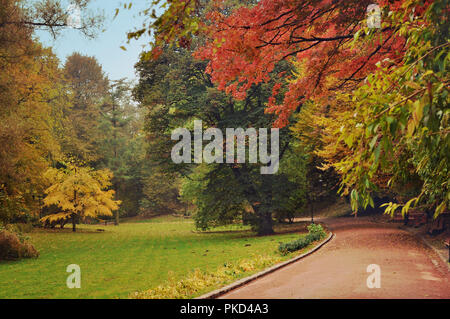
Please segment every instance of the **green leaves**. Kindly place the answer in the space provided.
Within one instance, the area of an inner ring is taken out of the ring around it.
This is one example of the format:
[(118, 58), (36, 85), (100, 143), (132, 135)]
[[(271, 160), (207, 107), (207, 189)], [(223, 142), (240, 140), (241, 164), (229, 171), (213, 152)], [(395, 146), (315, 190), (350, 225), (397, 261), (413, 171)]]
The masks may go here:
[(370, 150), (372, 151), (377, 141), (379, 136), (377, 135), (375, 136), (374, 136), (369, 144)]
[(350, 149), (351, 148), (353, 144), (353, 139), (354, 137), (351, 133), (349, 134), (346, 136), (345, 135), (344, 141), (347, 145)]
[(416, 90), (420, 90), (422, 88), (418, 83), (411, 81), (406, 81), (405, 84), (407, 87), (410, 87)]
[[(411, 207), (421, 204), (435, 208), (435, 217), (449, 207), (450, 193), (449, 189), (450, 171), (448, 164), (450, 155), (449, 124), (448, 59), (448, 41), (440, 36), (444, 27), (440, 18), (425, 21), (428, 12), (405, 24), (402, 13), (395, 13), (390, 16), (390, 23), (398, 28), (397, 34), (406, 37), (408, 43), (403, 62), (398, 64), (392, 63), (389, 68), (384, 68), (381, 62), (377, 71), (367, 77), (366, 83), (353, 91), (351, 100), (343, 97), (340, 102), (349, 106), (347, 112), (335, 117), (340, 123), (341, 129), (336, 131), (338, 142), (343, 141), (346, 146), (340, 159), (335, 162), (336, 153), (330, 160), (342, 175), (342, 190), (351, 190), (352, 207), (372, 205), (371, 194), (379, 187), (405, 198), (404, 202), (387, 204), (386, 212), (392, 214), (401, 207), (404, 215)], [(351, 114), (358, 114), (358, 121), (367, 124), (364, 133), (355, 129)], [(354, 36), (354, 41), (365, 41), (358, 34)], [(411, 5), (415, 5), (416, 1), (411, 0)], [(444, 1), (435, 1), (436, 5)]]

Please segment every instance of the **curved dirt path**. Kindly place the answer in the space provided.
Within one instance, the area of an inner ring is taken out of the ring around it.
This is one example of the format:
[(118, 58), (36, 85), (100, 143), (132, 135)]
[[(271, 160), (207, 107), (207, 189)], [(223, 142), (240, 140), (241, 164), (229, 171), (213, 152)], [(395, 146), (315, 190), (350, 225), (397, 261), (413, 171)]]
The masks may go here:
[[(336, 236), (318, 251), (307, 257), (228, 293), (220, 297), (241, 299), (250, 298), (360, 298), (450, 298), (450, 273), (446, 264), (438, 257), (436, 253), (411, 234), (398, 228), (398, 224), (383, 224), (370, 222), (367, 218), (346, 218), (323, 219)], [(366, 271), (369, 264), (376, 264), (380, 266), (381, 272), (381, 287), (369, 289), (366, 283), (367, 277), (371, 274)]]

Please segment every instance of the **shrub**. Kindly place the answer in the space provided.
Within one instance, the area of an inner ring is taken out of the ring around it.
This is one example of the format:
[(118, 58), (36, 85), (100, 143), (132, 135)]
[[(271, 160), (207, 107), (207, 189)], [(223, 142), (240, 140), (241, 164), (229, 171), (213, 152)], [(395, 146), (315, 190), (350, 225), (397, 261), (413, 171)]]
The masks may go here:
[(311, 243), (318, 240), (322, 239), (326, 236), (326, 232), (320, 224), (312, 224), (307, 227), (308, 231), (308, 234), (304, 235), (298, 239), (287, 243), (281, 243), (278, 248), (280, 252), (284, 255), (301, 249), (307, 246)]
[(28, 233), (32, 231), (33, 229), (33, 225), (30, 223), (16, 223), (12, 224), (8, 224), (5, 228), (11, 232), (20, 234), (23, 233)]
[(309, 224), (311, 225), (307, 226), (308, 232), (308, 236), (311, 236), (311, 238), (318, 238), (312, 241), (320, 239), (326, 236), (326, 233), (321, 224)]
[(7, 230), (3, 228), (0, 228), (0, 260), (13, 260), (21, 258), (29, 258), (38, 257), (39, 255), (38, 251), (30, 244), (26, 240), (24, 237), (17, 233)]

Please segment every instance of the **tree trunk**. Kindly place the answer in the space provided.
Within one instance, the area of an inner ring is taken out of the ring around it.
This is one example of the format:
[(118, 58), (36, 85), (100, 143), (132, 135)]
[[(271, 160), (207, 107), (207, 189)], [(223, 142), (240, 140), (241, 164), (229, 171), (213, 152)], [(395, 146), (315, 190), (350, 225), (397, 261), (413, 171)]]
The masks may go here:
[(245, 169), (233, 168), (231, 169), (237, 179), (244, 187), (244, 194), (254, 211), (255, 217), (250, 222), (256, 229), (258, 235), (268, 235), (274, 233), (272, 215), (272, 181), (270, 175), (263, 175), (263, 184), (268, 188), (262, 199), (258, 192), (255, 188), (253, 183), (247, 178), (248, 174)]
[[(115, 218), (114, 225), (117, 226), (119, 225), (119, 210), (116, 210), (115, 213)], [(115, 193), (115, 198), (118, 199), (118, 188), (117, 183), (114, 183), (113, 186)]]
[[(113, 127), (113, 133), (114, 143), (113, 145), (114, 159), (117, 159), (117, 144), (116, 146), (117, 140), (117, 121), (116, 104), (114, 100), (113, 101), (112, 108), (113, 110), (112, 115), (113, 115), (112, 119)], [(116, 210), (115, 217), (114, 225), (117, 226), (119, 225), (119, 210)], [(117, 200), (118, 195), (118, 191), (117, 182), (114, 182), (113, 186), (115, 193), (115, 197)]]
[[(262, 176), (263, 186), (266, 190), (264, 197), (265, 198), (261, 198), (262, 204), (259, 208), (260, 208), (259, 213), (259, 220), (258, 235), (269, 235), (274, 233), (273, 226), (272, 211), (273, 207), (272, 196), (272, 188), (273, 176), (268, 174)], [(256, 191), (255, 194), (259, 194)]]
[(76, 232), (76, 214), (72, 214), (72, 231), (75, 232)]
[[(72, 215), (72, 228), (73, 232), (76, 232), (76, 215), (74, 212)], [(74, 203), (78, 202), (77, 201), (77, 192), (78, 191), (74, 190)], [(76, 173), (76, 167), (75, 169), (75, 175)]]
[(269, 235), (274, 233), (273, 226), (273, 222), (272, 218), (271, 213), (267, 213), (260, 215), (259, 219), (258, 234), (259, 235)]
[(271, 207), (267, 207), (266, 205), (253, 205), (253, 208), (257, 218), (255, 221), (257, 234), (260, 236), (265, 235), (269, 235), (274, 233), (273, 226), (273, 221), (271, 211)]

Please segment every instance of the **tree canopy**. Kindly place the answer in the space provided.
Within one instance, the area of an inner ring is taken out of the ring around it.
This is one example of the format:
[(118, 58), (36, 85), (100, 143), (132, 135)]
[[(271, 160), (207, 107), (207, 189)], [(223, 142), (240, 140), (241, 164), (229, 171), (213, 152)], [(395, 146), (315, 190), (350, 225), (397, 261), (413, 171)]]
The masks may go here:
[[(129, 34), (129, 38), (136, 38), (148, 31), (154, 31), (153, 51), (143, 57), (157, 60), (167, 46), (194, 47), (194, 57), (206, 61), (206, 74), (210, 75), (212, 83), (238, 101), (245, 101), (255, 86), (275, 80), (265, 106), (265, 112), (276, 114), (274, 126), (285, 127), (295, 119), (297, 123), (293, 129), (304, 145), (313, 142), (308, 149), (319, 158), (323, 169), (333, 168), (341, 175), (341, 194), (351, 194), (354, 210), (373, 204), (373, 196), (385, 192), (393, 193), (396, 204), (391, 203), (387, 211), (392, 213), (401, 205), (405, 214), (411, 205), (422, 205), (438, 214), (448, 209), (450, 194), (448, 188), (449, 173), (448, 168), (449, 149), (448, 124), (448, 17), (441, 12), (448, 12), (448, 2), (443, 0), (430, 1), (406, 0), (393, 2), (381, 0), (376, 2), (380, 9), (380, 28), (368, 26), (367, 7), (373, 1), (336, 1), (324, 0), (308, 1), (264, 0), (256, 2), (250, 1), (237, 5), (232, 1), (199, 1), (171, 2), (159, 18), (153, 13), (153, 21), (139, 31)], [(276, 69), (282, 60), (292, 66), (292, 70)], [(291, 116), (299, 107), (303, 108), (298, 116)]]

